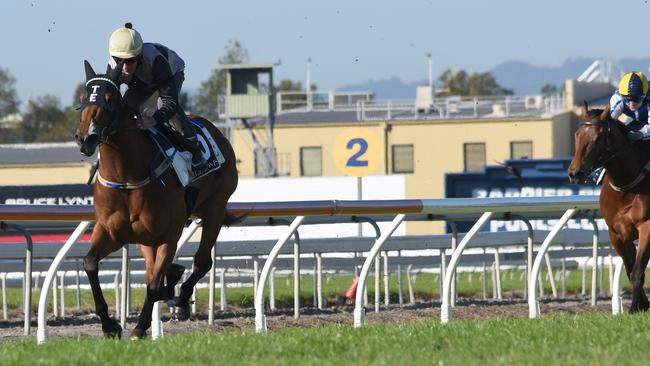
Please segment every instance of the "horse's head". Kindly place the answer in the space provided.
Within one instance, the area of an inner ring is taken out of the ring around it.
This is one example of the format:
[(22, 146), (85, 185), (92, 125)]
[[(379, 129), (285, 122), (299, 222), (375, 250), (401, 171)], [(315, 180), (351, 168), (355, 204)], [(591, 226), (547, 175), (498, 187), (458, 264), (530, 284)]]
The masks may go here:
[(119, 113), (119, 108), (121, 101), (121, 96), (118, 81), (122, 67), (120, 63), (108, 74), (96, 74), (92, 68), (88, 61), (84, 61), (86, 76), (86, 93), (82, 98), (80, 123), (75, 132), (75, 138), (80, 150), (84, 155), (89, 156), (94, 154), (99, 144), (106, 142), (109, 136), (117, 130)]
[(586, 101), (582, 107), (583, 117), (583, 121), (578, 126), (575, 132), (575, 153), (568, 169), (568, 175), (571, 182), (577, 184), (584, 183), (587, 177), (596, 169), (603, 166), (619, 152), (623, 146), (630, 143), (626, 133), (626, 128), (621, 122), (611, 119), (609, 105), (603, 110), (597, 109), (589, 110)]

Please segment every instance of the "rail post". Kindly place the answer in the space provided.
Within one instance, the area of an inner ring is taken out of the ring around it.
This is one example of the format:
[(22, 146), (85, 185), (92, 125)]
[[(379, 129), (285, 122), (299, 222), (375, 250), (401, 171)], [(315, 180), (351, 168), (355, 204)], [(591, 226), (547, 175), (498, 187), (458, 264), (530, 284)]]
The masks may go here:
[(31, 326), (32, 304), (31, 306), (32, 294), (32, 274), (33, 252), (33, 241), (30, 233), (21, 226), (16, 224), (6, 223), (0, 220), (0, 229), (4, 230), (11, 229), (18, 231), (25, 237), (26, 243), (25, 265), (23, 294), (24, 308), (24, 335), (27, 336), (30, 334)]
[(569, 220), (576, 213), (576, 209), (568, 209), (558, 221), (545, 239), (540, 248), (536, 257), (532, 268), (531, 277), (529, 280), (528, 291), (529, 317), (532, 318), (536, 318), (540, 316), (539, 302), (537, 300), (535, 286), (541, 270), (542, 261), (544, 258), (547, 251), (555, 237)]
[(477, 221), (463, 238), (452, 255), (444, 278), (442, 295), (441, 314), (441, 323), (448, 323), (451, 318), (451, 313), (450, 296), (453, 277), (456, 267), (465, 248), (469, 242), (491, 217), (493, 213), (488, 211), (483, 213)]
[(623, 269), (623, 263), (620, 259), (616, 265), (613, 279), (612, 292), (612, 314), (615, 315), (623, 313), (622, 299), (620, 293), (620, 285), (622, 269)]
[(270, 271), (283, 245), (288, 241), (304, 220), (305, 216), (297, 216), (292, 222), (285, 232), (278, 240), (269, 254), (263, 266), (256, 291), (255, 300), (255, 320), (256, 332), (267, 332), (266, 319), (264, 312), (264, 291)]
[(597, 298), (598, 290), (597, 286), (599, 265), (598, 260), (598, 251), (599, 233), (597, 225), (594, 219), (590, 219), (589, 221), (592, 225), (593, 229), (592, 244), (592, 255), (593, 259), (592, 274), (591, 299), (591, 306), (596, 306), (597, 302)]
[(69, 238), (59, 251), (51, 264), (49, 269), (43, 282), (39, 300), (38, 315), (37, 342), (41, 344), (45, 342), (47, 338), (46, 319), (46, 314), (48, 302), (48, 298), (51, 286), (59, 266), (73, 245), (77, 243), (80, 238), (90, 224), (90, 221), (82, 221), (77, 227)]
[(355, 299), (354, 318), (354, 327), (359, 327), (365, 323), (365, 313), (363, 305), (363, 295), (366, 285), (367, 276), (373, 261), (377, 256), (377, 255), (384, 243), (393, 233), (403, 221), (405, 217), (405, 214), (397, 214), (386, 231), (385, 230), (375, 242), (368, 255), (363, 265), (360, 275)]

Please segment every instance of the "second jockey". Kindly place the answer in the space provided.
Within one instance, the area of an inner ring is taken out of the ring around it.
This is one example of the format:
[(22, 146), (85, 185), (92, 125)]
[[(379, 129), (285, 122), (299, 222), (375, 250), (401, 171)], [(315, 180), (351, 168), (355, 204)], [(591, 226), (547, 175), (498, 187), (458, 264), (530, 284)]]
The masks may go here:
[(636, 139), (646, 138), (650, 136), (649, 113), (649, 101), (647, 96), (648, 90), (648, 81), (645, 75), (640, 72), (629, 72), (622, 77), (619, 83), (619, 87), (610, 98), (610, 114), (612, 118), (617, 119), (622, 115), (628, 116), (630, 120), (626, 124), (631, 131), (631, 138)]

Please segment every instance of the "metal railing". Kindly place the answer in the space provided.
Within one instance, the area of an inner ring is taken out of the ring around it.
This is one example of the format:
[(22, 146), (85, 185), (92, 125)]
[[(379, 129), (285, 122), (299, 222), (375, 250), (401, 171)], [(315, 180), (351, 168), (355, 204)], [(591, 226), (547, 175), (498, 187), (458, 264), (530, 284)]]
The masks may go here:
[[(322, 201), (266, 202), (232, 203), (228, 205), (229, 212), (235, 216), (248, 215), (242, 226), (258, 226), (290, 219), (290, 224), (270, 251), (263, 266), (256, 291), (255, 303), (256, 317), (256, 331), (261, 332), (266, 330), (266, 318), (264, 312), (264, 292), (269, 276), (282, 247), (296, 232), (301, 225), (319, 223), (355, 222), (358, 215), (363, 215), (375, 221), (390, 221), (389, 225), (375, 241), (367, 256), (361, 271), (354, 311), (354, 326), (362, 326), (365, 321), (365, 310), (361, 297), (364, 292), (370, 267), (388, 239), (403, 221), (414, 220), (477, 221), (452, 253), (452, 257), (445, 270), (442, 297), (441, 322), (451, 320), (453, 281), (459, 260), (469, 243), (488, 220), (531, 220), (537, 218), (554, 218), (562, 216), (544, 241), (535, 258), (528, 280), (528, 297), (530, 317), (539, 317), (539, 305), (535, 288), (541, 269), (541, 264), (554, 238), (570, 218), (581, 217), (591, 219), (598, 217), (598, 196), (560, 196), (556, 197), (479, 199), (423, 199), (360, 201), (342, 201), (338, 200)], [(92, 206), (52, 206), (0, 205), (0, 220), (82, 220), (81, 224), (58, 253), (50, 268), (43, 284), (39, 305), (37, 338), (40, 344), (47, 339), (45, 316), (47, 299), (54, 276), (62, 260), (94, 218)], [(162, 330), (158, 310), (154, 313), (152, 336), (162, 336)], [(179, 243), (180, 249), (196, 228), (191, 226), (185, 232)], [(615, 293), (613, 298), (620, 304), (620, 295)], [(616, 282), (613, 288), (620, 288)], [(619, 282), (620, 276), (613, 278)], [(214, 302), (214, 295), (209, 296)]]
[(296, 112), (340, 111), (354, 111), (358, 102), (362, 101), (369, 102), (373, 100), (374, 96), (372, 92), (314, 92), (294, 91), (276, 92), (276, 114), (282, 114)]
[(431, 101), (429, 108), (421, 108), (413, 101), (399, 101), (393, 100), (371, 101), (357, 101), (356, 116), (357, 121), (386, 120), (402, 119), (406, 120), (447, 119), (530, 117), (550, 116), (568, 111), (563, 95), (544, 96), (540, 95), (530, 95), (528, 96), (480, 97), (467, 98), (455, 97), (437, 98)]
[[(563, 94), (545, 95), (540, 94), (520, 96), (491, 96), (463, 97), (457, 96), (439, 97), (426, 101), (411, 99), (396, 99), (376, 100), (371, 92), (315, 92), (293, 91), (291, 92), (280, 92), (275, 95), (276, 101), (276, 114), (281, 115), (295, 113), (318, 112), (350, 112), (352, 117), (359, 121), (413, 119), (421, 120), (434, 119), (498, 118), (517, 117), (544, 117), (566, 112), (568, 108)], [(224, 96), (219, 96), (218, 114), (225, 116)]]

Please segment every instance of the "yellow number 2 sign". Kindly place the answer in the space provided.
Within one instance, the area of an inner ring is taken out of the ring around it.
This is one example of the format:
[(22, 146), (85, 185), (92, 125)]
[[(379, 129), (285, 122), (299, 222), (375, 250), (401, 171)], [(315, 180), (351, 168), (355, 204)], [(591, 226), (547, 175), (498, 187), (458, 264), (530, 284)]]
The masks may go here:
[(381, 165), (381, 147), (380, 140), (372, 130), (360, 128), (352, 128), (343, 130), (335, 140), (333, 151), (335, 163), (337, 167), (344, 175), (353, 176), (363, 176), (375, 174), (380, 174), (379, 169)]

